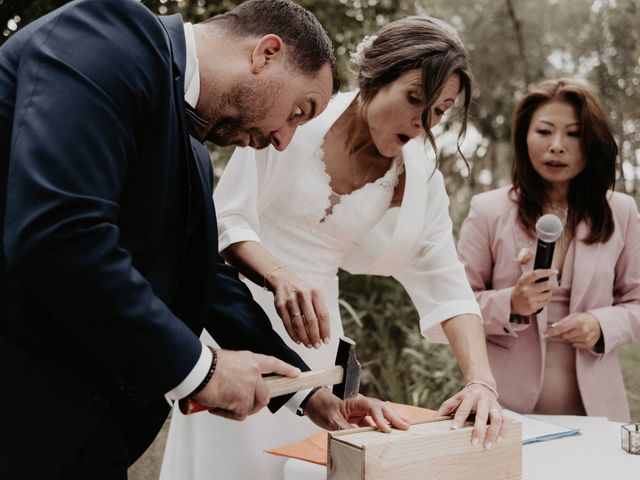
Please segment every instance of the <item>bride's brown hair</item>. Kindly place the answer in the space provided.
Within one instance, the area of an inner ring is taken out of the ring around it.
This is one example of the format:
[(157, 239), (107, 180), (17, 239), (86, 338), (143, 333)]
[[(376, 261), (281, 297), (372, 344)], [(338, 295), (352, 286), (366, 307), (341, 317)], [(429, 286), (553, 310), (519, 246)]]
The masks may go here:
[(359, 61), (358, 82), (361, 97), (366, 106), (381, 88), (391, 83), (407, 71), (417, 69), (422, 72), (422, 84), (425, 100), (422, 122), (427, 138), (437, 155), (435, 140), (428, 124), (428, 115), (450, 76), (458, 73), (460, 80), (460, 91), (464, 93), (461, 125), (458, 137), (458, 151), (461, 155), (460, 142), (466, 131), (472, 95), (473, 82), (470, 70), (468, 54), (455, 29), (442, 20), (425, 16), (413, 16), (394, 21), (382, 28), (370, 46), (364, 50), (362, 57)]

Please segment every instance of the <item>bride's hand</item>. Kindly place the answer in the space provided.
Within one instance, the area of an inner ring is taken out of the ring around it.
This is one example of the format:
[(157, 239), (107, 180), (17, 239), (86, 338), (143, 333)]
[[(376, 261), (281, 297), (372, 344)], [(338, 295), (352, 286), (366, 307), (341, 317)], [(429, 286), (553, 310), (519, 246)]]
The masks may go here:
[(308, 348), (314, 347), (319, 349), (323, 342), (328, 344), (330, 336), (330, 324), (328, 312), (322, 293), (316, 288), (306, 283), (287, 267), (278, 269), (268, 276), (267, 287), (274, 295), (274, 304), (288, 334), (292, 340), (303, 344)]
[(486, 386), (481, 382), (470, 382), (459, 392), (444, 402), (436, 413), (436, 416), (455, 414), (452, 424), (453, 429), (461, 428), (471, 413), (475, 412), (474, 428), (472, 434), (472, 443), (476, 445), (482, 442), (486, 449), (490, 449), (506, 435), (511, 421), (503, 412), (497, 400), (495, 389)]

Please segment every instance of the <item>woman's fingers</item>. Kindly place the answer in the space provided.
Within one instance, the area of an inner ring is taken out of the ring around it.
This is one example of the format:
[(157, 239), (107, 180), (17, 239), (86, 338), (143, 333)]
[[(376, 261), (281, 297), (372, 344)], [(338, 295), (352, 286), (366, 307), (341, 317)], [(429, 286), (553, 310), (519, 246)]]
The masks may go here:
[(331, 332), (330, 331), (330, 318), (328, 310), (326, 306), (324, 298), (321, 292), (317, 290), (312, 290), (312, 303), (318, 320), (319, 334), (323, 343), (328, 344), (330, 339)]
[(527, 315), (531, 314), (543, 307), (548, 303), (551, 297), (552, 284), (550, 279), (558, 273), (554, 270), (547, 269), (543, 270), (535, 270), (524, 273), (518, 280), (511, 296), (512, 306), (512, 313)]
[(311, 342), (308, 335), (307, 330), (305, 323), (305, 319), (304, 314), (300, 311), (298, 311), (293, 314), (290, 314), (292, 326), (295, 334), (302, 344), (304, 344), (307, 348), (311, 348), (312, 346)]
[(303, 344), (308, 348), (319, 348), (324, 343), (328, 343), (330, 336), (330, 319), (321, 292), (300, 281), (300, 283), (291, 283), (281, 286), (276, 289), (274, 302), (276, 310), (282, 321), (288, 335), (295, 341)]
[[(489, 415), (489, 404), (485, 399), (481, 398), (478, 402), (475, 409), (476, 411), (474, 427), (472, 434), (472, 443), (474, 446), (479, 445), (481, 441), (485, 438), (485, 433), (487, 429), (487, 423)], [(485, 441), (485, 447), (487, 444)]]
[(298, 333), (294, 327), (293, 322), (288, 310), (287, 305), (285, 300), (279, 299), (276, 294), (275, 307), (277, 312), (279, 316), (282, 320), (286, 331), (290, 338), (297, 343), (302, 343), (302, 340), (298, 337)]
[[(537, 269), (529, 272), (529, 279), (534, 283), (546, 278), (547, 279), (557, 275), (558, 271), (554, 269)], [(545, 282), (549, 282), (546, 279)], [(539, 283), (544, 283), (543, 281)]]
[(282, 320), (287, 332), (292, 339), (298, 343), (301, 343), (310, 348), (311, 344), (306, 328), (304, 314), (299, 306), (295, 296), (288, 295), (287, 293), (278, 293), (276, 296), (275, 306), (279, 316)]
[(280, 309), (276, 307), (278, 314), (282, 320), (286, 331), (290, 338), (297, 343), (301, 343), (295, 331), (291, 322), (291, 319), (286, 308)]
[(501, 409), (496, 404), (489, 409), (488, 413), (488, 417), (489, 423), (484, 441), (484, 446), (486, 449), (490, 449), (497, 444), (499, 435), (502, 430), (503, 422), (503, 415)]
[(495, 443), (499, 443), (506, 435), (511, 425), (511, 419), (504, 414), (501, 408), (497, 409), (501, 417), (500, 429)]
[(461, 402), (461, 398), (460, 394), (457, 394), (442, 403), (442, 404), (436, 413), (436, 416), (445, 416), (449, 415), (454, 412), (460, 403)]
[(299, 307), (300, 307), (309, 341), (308, 347), (312, 346), (317, 349), (320, 348), (322, 340), (320, 336), (318, 321), (312, 301), (311, 294), (309, 291), (297, 291), (297, 302)]
[(465, 388), (464, 390), (444, 403), (439, 410), (437, 414), (446, 414), (454, 408), (456, 397), (460, 399), (451, 427), (453, 429), (461, 428), (465, 423), (471, 413), (475, 412), (474, 427), (472, 433), (472, 443), (474, 446), (483, 443), (485, 449), (490, 449), (494, 447), (501, 437), (505, 436), (509, 423), (505, 423), (505, 418), (500, 406), (492, 394), (477, 389), (475, 390)]
[(475, 401), (467, 394), (462, 400), (455, 413), (452, 425), (452, 429), (458, 429), (462, 427), (474, 408)]

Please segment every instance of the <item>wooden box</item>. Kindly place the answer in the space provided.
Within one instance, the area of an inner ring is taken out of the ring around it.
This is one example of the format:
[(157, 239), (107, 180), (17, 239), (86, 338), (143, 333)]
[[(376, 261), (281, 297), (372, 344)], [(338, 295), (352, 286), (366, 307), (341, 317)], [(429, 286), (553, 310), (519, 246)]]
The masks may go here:
[(520, 423), (513, 421), (505, 438), (490, 450), (485, 450), (482, 444), (474, 447), (471, 443), (472, 424), (468, 424), (459, 430), (450, 430), (451, 418), (430, 420), (412, 425), (409, 431), (394, 430), (390, 433), (383, 433), (372, 428), (366, 428), (338, 431), (329, 434), (327, 476), (328, 480), (472, 480), (493, 480), (522, 479), (522, 436)]

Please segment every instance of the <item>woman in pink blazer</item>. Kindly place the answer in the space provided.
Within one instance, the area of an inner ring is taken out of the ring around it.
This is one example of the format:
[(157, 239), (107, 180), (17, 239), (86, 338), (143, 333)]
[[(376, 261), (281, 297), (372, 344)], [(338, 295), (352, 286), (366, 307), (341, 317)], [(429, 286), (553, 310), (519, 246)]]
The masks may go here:
[[(512, 167), (512, 185), (475, 196), (461, 230), (458, 249), (468, 277), (482, 311), (490, 362), (498, 385), (501, 403), (508, 408), (524, 413), (567, 414), (606, 416), (611, 420), (629, 421), (629, 410), (616, 352), (617, 348), (640, 339), (640, 219), (635, 201), (630, 196), (610, 191), (614, 187), (617, 149), (598, 98), (586, 83), (571, 79), (543, 81), (530, 90), (518, 104), (513, 116), (512, 137), (514, 156)], [(553, 213), (564, 221), (563, 235), (557, 241), (551, 270), (532, 270), (536, 245), (535, 222), (544, 213)]]

